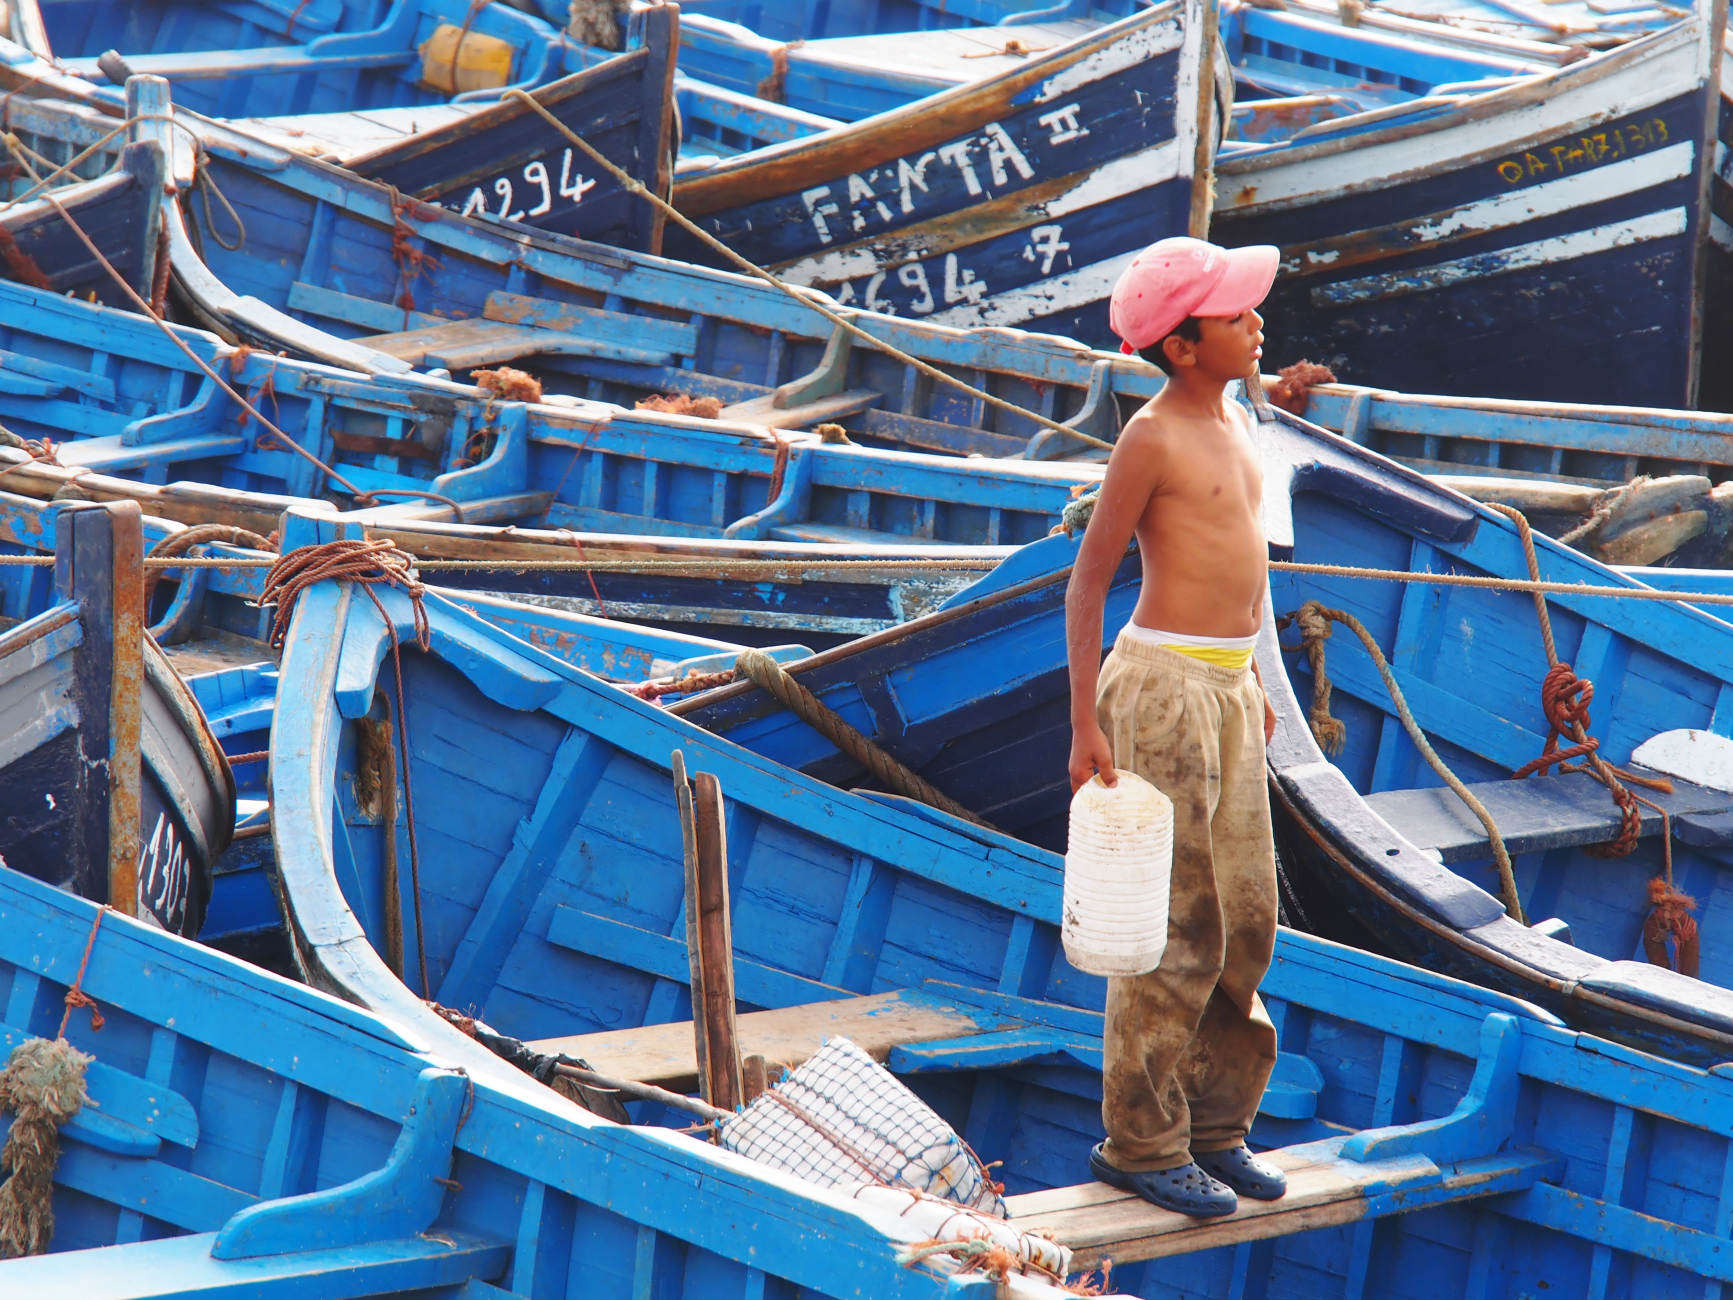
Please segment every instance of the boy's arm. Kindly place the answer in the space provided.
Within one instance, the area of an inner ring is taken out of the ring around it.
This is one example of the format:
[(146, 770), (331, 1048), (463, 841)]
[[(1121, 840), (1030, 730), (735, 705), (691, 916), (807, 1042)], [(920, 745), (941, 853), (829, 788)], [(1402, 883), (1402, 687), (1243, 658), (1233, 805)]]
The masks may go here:
[(1097, 721), (1096, 702), (1106, 593), (1138, 523), (1160, 481), (1160, 441), (1149, 426), (1134, 417), (1117, 441), (1073, 567), (1066, 594), (1066, 635), (1069, 670), (1073, 738), (1068, 767), (1073, 793), (1098, 770), (1105, 784), (1117, 783), (1109, 741)]

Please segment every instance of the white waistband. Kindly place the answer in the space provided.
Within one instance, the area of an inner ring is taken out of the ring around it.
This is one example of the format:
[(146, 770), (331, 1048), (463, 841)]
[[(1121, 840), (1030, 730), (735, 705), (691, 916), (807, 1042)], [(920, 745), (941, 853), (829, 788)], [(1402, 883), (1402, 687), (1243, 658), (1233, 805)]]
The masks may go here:
[(1256, 634), (1240, 637), (1217, 637), (1178, 633), (1146, 628), (1129, 621), (1122, 630), (1136, 640), (1153, 645), (1179, 645), (1237, 650), (1254, 648), (1257, 638)]

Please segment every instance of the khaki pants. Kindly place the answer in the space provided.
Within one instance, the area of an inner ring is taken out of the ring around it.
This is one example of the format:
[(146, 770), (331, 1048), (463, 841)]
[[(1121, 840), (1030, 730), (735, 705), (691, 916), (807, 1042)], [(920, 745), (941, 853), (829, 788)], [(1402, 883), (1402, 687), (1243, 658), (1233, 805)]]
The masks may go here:
[(1262, 690), (1251, 670), (1216, 667), (1121, 633), (1101, 672), (1096, 709), (1116, 764), (1149, 780), (1173, 801), (1174, 843), (1167, 948), (1155, 972), (1109, 979), (1105, 1025), (1103, 1118), (1108, 1162), (1127, 1171), (1162, 1170), (1187, 1163), (1190, 1151), (1219, 1151), (1244, 1142), (1276, 1058), (1276, 1034), (1255, 991), (1272, 956), (1276, 924), (1275, 864), (1265, 767)]

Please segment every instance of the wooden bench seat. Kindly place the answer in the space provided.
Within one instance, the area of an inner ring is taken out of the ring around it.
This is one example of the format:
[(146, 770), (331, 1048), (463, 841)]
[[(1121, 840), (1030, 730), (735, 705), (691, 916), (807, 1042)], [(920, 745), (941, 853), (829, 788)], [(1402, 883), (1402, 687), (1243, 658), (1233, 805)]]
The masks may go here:
[[(1469, 790), (1486, 806), (1511, 854), (1602, 843), (1616, 836), (1622, 816), (1608, 791), (1584, 771), (1469, 784)], [(1491, 850), (1484, 826), (1462, 800), (1447, 787), (1383, 791), (1367, 797), (1369, 806), (1416, 846), (1437, 851), (1444, 863), (1489, 858)], [(1688, 842), (1706, 847), (1733, 845), (1733, 795), (1675, 779), (1671, 796), (1638, 787), (1637, 793), (1667, 808), (1673, 818), (1675, 833)], [(1651, 808), (1640, 806), (1644, 836), (1658, 832), (1662, 818)]]
[(553, 353), (572, 353), (647, 364), (666, 364), (672, 360), (667, 352), (653, 351), (589, 335), (513, 324), (485, 319), (471, 318), (361, 338), (357, 342), (414, 365), (443, 366), (454, 371), (505, 362), (524, 357)]
[(807, 428), (820, 423), (844, 420), (860, 414), (883, 400), (883, 393), (870, 389), (850, 389), (806, 402), (784, 406), (778, 406), (774, 392), (722, 407), (719, 418), (762, 425), (778, 429)]
[(1096, 1182), (1007, 1197), (1014, 1226), (1023, 1231), (1044, 1233), (1073, 1250), (1073, 1268), (1088, 1270), (1107, 1258), (1121, 1264), (1208, 1249), (1346, 1223), (1428, 1205), (1497, 1195), (1525, 1187), (1558, 1163), (1555, 1157), (1527, 1152), (1506, 1153), (1442, 1168), (1421, 1154), (1362, 1162), (1341, 1158), (1341, 1137), (1261, 1154), (1288, 1175), (1288, 1192), (1276, 1202), (1242, 1198), (1237, 1212), (1223, 1219), (1201, 1220), (1159, 1208), (1132, 1195)]
[[(806, 1004), (739, 1015), (735, 1024), (742, 1054), (756, 1054), (791, 1068), (809, 1059), (829, 1036), (845, 1036), (882, 1063), (896, 1047), (944, 1039), (954, 1039), (996, 1031), (1012, 1021), (924, 996), (895, 992)], [(696, 1087), (697, 1069), (692, 1022), (682, 1022), (540, 1040), (529, 1045), (541, 1052), (581, 1057), (602, 1073), (681, 1091)]]

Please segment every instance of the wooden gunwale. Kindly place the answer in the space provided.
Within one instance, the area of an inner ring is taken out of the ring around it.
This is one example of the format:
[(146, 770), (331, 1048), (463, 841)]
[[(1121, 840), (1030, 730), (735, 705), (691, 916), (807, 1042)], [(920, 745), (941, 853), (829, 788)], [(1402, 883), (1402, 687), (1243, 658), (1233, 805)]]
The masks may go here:
[[(1699, 41), (1701, 28), (1689, 18), (1670, 28), (1582, 62), (1528, 78), (1517, 84), (1474, 98), (1457, 109), (1420, 121), (1293, 146), (1277, 145), (1224, 156), (1216, 162), (1219, 179), (1249, 177), (1272, 166), (1298, 164), (1379, 145), (1432, 135), (1551, 100), (1564, 83), (1592, 83), (1623, 72), (1629, 64), (1670, 53), (1673, 46)], [(1347, 194), (1381, 190), (1434, 173), (1442, 162), (1465, 166), (1490, 160), (1556, 136), (1569, 127), (1553, 124), (1521, 136), (1500, 140), (1481, 149), (1441, 160), (1435, 153), (1419, 159), (1411, 170), (1377, 175), (1334, 192)], [(1313, 199), (1303, 197), (1279, 203), (1234, 205), (1229, 209), (1236, 215), (1308, 204)], [(1644, 108), (1642, 104), (1607, 105), (1598, 115), (1602, 119)]]
[[(786, 671), (794, 675), (830, 664), (974, 614), (978, 611), (1056, 584), (1070, 581), (1070, 571), (1066, 570), (1035, 577), (1001, 590), (996, 590), (959, 605), (938, 610), (886, 629), (857, 638), (785, 666)], [(752, 681), (738, 680), (731, 683), (685, 697), (669, 706), (668, 713), (679, 715), (761, 689)]]
[(1567, 1001), (1576, 1000), (1667, 1030), (1684, 1037), (1711, 1044), (1733, 1056), (1733, 1035), (1696, 1022), (1686, 1021), (1629, 1000), (1621, 1000), (1581, 987), (1579, 980), (1562, 981), (1423, 912), (1366, 871), (1348, 855), (1303, 812), (1283, 788), (1279, 775), (1272, 770), (1267, 774), (1273, 801), (1277, 801), (1312, 842), (1358, 885), (1384, 905), (1441, 940), (1533, 986), (1541, 987)]
[(690, 217), (702, 217), (731, 206), (810, 184), (813, 178), (863, 170), (909, 153), (925, 150), (986, 125), (1006, 113), (1016, 95), (1140, 28), (1171, 22), (1181, 9), (1176, 0), (1167, 0), (1157, 7), (1110, 25), (1092, 36), (1014, 69), (977, 83), (969, 83), (867, 119), (725, 160), (687, 179), (675, 178), (675, 206)]

